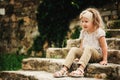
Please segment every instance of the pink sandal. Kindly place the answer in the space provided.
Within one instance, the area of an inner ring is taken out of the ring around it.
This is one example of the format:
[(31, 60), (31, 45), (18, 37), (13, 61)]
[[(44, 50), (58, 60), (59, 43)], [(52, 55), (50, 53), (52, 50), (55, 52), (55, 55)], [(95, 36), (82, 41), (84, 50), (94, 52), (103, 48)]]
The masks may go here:
[(73, 71), (69, 74), (70, 77), (74, 77), (79, 78), (80, 77), (84, 77), (84, 72), (81, 68), (77, 68), (77, 70)]
[[(60, 71), (56, 72), (55, 72), (53, 76), (56, 78), (66, 77), (68, 73), (68, 71), (66, 71), (63, 67)], [(63, 70), (63, 74), (62, 72)]]

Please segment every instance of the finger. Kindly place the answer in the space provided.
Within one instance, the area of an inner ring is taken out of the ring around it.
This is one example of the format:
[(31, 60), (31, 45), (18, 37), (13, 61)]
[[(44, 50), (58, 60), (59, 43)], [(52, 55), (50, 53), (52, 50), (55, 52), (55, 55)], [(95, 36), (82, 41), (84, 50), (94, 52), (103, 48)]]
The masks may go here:
[(102, 64), (101, 61), (99, 64), (103, 65)]
[(103, 63), (103, 65), (107, 65), (107, 63)]
[(104, 64), (107, 65), (107, 63)]

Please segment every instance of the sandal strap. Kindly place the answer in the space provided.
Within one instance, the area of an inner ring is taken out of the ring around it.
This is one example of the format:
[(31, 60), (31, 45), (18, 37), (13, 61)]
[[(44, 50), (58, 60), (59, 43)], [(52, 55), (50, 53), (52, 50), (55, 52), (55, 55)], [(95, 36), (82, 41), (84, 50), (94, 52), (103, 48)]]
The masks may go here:
[(62, 73), (59, 71), (54, 73), (54, 77), (62, 77)]
[(63, 75), (66, 76), (68, 72), (65, 68), (60, 69), (64, 71)]
[(83, 69), (79, 68), (77, 68), (77, 71), (81, 71), (79, 72), (84, 73)]
[[(61, 70), (55, 73), (54, 77), (62, 77), (67, 76), (68, 71), (66, 69), (62, 68), (61, 69)], [(62, 72), (63, 70), (63, 74)]]
[(84, 76), (84, 72), (81, 68), (77, 68), (77, 70), (71, 72), (69, 75), (73, 77), (83, 77)]
[(60, 69), (65, 72), (66, 72), (68, 71), (64, 68)]
[(57, 74), (58, 76), (62, 76), (62, 72), (58, 71)]

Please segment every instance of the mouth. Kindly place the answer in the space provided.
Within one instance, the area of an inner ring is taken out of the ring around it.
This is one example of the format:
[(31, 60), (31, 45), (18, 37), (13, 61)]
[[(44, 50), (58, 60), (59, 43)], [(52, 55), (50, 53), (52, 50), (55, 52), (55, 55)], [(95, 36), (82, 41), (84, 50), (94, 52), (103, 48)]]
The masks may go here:
[(86, 29), (88, 27), (83, 27)]

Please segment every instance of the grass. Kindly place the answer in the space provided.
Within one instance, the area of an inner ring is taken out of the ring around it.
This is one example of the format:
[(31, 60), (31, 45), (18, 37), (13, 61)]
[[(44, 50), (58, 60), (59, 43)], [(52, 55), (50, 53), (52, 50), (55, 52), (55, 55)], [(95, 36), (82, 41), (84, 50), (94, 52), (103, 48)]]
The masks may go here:
[(7, 54), (3, 53), (1, 54), (0, 52), (0, 71), (7, 70), (17, 70), (21, 69), (22, 58), (23, 59), (27, 57), (28, 56), (23, 55), (13, 54)]

